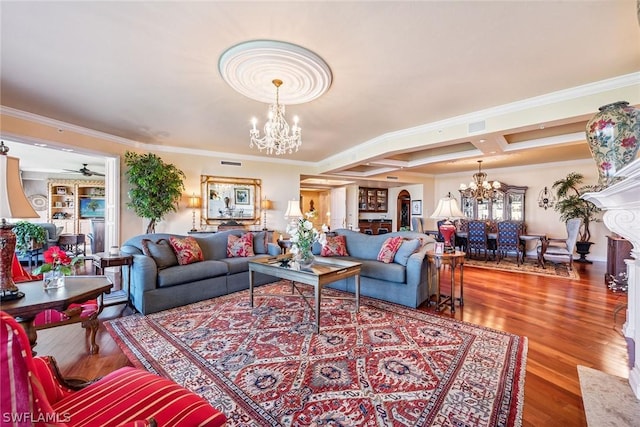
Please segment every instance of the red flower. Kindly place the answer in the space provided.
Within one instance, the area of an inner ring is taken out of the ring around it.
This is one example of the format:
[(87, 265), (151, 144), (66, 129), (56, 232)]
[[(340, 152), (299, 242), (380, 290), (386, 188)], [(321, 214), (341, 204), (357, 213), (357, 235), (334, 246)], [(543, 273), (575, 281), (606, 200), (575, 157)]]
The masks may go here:
[(637, 140), (635, 136), (631, 136), (631, 137), (624, 138), (621, 142), (621, 145), (626, 148), (635, 146), (637, 142)]
[(53, 268), (60, 266), (66, 266), (71, 264), (72, 260), (67, 254), (67, 253), (57, 246), (53, 246), (46, 250), (43, 255), (45, 263), (52, 264)]

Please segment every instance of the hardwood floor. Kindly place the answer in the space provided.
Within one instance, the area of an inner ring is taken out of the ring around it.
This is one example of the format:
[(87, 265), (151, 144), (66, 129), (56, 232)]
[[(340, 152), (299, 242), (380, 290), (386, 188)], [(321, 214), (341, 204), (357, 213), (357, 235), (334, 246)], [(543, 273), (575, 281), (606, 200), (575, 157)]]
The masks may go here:
[[(464, 288), (465, 306), (457, 309), (453, 316), (446, 309), (442, 315), (528, 337), (528, 351), (525, 387), (523, 426), (586, 426), (576, 365), (583, 365), (622, 377), (628, 378), (626, 344), (620, 330), (624, 320), (624, 309), (618, 314), (614, 322), (614, 310), (626, 301), (626, 295), (609, 291), (603, 283), (605, 264), (600, 261), (593, 264), (574, 264), (580, 275), (580, 280), (560, 279), (466, 267)], [(99, 355), (87, 355), (87, 339), (79, 324), (38, 331), (37, 353), (56, 356), (64, 375), (85, 378), (93, 378), (128, 364), (127, 359), (102, 326), (98, 334)], [(123, 306), (105, 308), (101, 318), (106, 319), (119, 316)]]

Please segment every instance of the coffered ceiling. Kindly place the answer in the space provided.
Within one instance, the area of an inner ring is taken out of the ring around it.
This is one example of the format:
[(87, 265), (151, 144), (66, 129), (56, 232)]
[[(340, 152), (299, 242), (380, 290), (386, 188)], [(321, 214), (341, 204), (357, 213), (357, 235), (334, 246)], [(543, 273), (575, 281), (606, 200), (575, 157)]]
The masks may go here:
[[(478, 159), (484, 159), (483, 169), (588, 158), (589, 152), (584, 139), (584, 124), (600, 105), (622, 99), (601, 99), (585, 108), (579, 87), (588, 87), (591, 95), (598, 93), (597, 83), (625, 76), (629, 88), (616, 94), (640, 104), (640, 33), (636, 0), (597, 1), (544, 1), (218, 2), (214, 1), (122, 2), (1, 2), (0, 101), (5, 112), (27, 112), (135, 141), (153, 149), (201, 150), (236, 158), (267, 157), (248, 146), (251, 117), (264, 122), (268, 106), (243, 96), (225, 83), (218, 70), (218, 59), (229, 48), (247, 40), (279, 40), (303, 46), (323, 58), (330, 67), (333, 79), (327, 92), (311, 102), (287, 106), (287, 117), (299, 115), (303, 138), (301, 150), (285, 158), (315, 167), (314, 180), (325, 174), (346, 181), (357, 179), (382, 179), (390, 173), (437, 174), (476, 170)], [(569, 105), (550, 114), (541, 100), (525, 120), (508, 121), (506, 114), (483, 115), (478, 112), (518, 111), (529, 99), (555, 101), (567, 89), (580, 107)], [(466, 116), (465, 132), (449, 133), (445, 125)]]

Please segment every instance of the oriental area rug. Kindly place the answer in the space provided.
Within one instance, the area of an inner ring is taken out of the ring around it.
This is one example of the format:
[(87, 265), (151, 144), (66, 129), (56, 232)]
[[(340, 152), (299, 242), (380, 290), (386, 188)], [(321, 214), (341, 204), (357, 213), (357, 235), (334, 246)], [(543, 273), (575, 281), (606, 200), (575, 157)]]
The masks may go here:
[(574, 280), (581, 279), (576, 270), (575, 260), (574, 263), (574, 268), (570, 271), (568, 263), (561, 263), (545, 262), (545, 268), (538, 266), (537, 261), (527, 258), (524, 264), (517, 265), (514, 256), (504, 258), (498, 263), (490, 258), (487, 262), (482, 259), (473, 258), (465, 260), (465, 266), (511, 272), (516, 272), (551, 277), (564, 278)]
[(292, 295), (290, 283), (282, 281), (258, 288), (256, 293), (278, 293), (286, 296), (256, 296), (254, 309), (250, 307), (248, 290), (146, 316), (138, 314), (105, 322), (106, 327), (134, 365), (168, 378), (202, 396), (228, 417), (228, 426), (521, 426), (527, 346), (527, 338), (364, 297), (357, 314), (353, 301), (328, 298), (342, 293), (326, 288), (322, 299), (320, 333), (314, 333), (314, 312), (303, 299)]

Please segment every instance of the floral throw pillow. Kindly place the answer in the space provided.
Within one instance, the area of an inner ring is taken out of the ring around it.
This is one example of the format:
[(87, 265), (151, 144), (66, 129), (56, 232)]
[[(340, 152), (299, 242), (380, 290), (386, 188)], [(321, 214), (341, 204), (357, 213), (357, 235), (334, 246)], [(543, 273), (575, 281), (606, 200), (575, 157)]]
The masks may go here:
[(349, 256), (346, 246), (346, 240), (344, 236), (339, 235), (337, 236), (327, 236), (326, 239), (327, 239), (326, 244), (322, 246), (320, 255), (325, 257), (338, 256)]
[(170, 243), (176, 255), (179, 265), (185, 265), (205, 260), (201, 249), (195, 238), (190, 236), (183, 238), (179, 238), (171, 236), (170, 239)]
[(227, 257), (231, 258), (234, 257), (247, 257), (254, 256), (253, 243), (253, 233), (247, 233), (239, 237), (231, 234), (228, 236), (227, 249)]
[(403, 240), (401, 236), (397, 236), (395, 237), (390, 237), (386, 239), (381, 248), (378, 255), (377, 260), (385, 263), (389, 263), (393, 261), (395, 255), (401, 245)]

